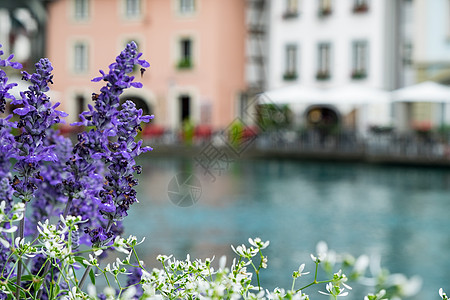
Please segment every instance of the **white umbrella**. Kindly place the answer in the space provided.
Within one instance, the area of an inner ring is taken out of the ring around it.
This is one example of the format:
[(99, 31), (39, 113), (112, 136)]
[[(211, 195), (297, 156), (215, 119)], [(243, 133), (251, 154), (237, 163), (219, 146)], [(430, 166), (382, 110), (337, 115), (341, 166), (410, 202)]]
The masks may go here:
[(384, 90), (355, 84), (350, 84), (344, 86), (333, 88), (327, 90), (324, 99), (329, 102), (343, 104), (370, 104), (385, 103), (389, 102), (390, 97), (388, 92)]
[(261, 103), (288, 104), (297, 104), (314, 103), (321, 102), (323, 99), (325, 94), (321, 89), (306, 86), (296, 85), (292, 85), (268, 91), (262, 94), (258, 101)]
[(430, 81), (426, 81), (418, 84), (399, 89), (392, 92), (392, 100), (395, 102), (435, 102), (437, 103), (450, 102), (450, 87), (445, 85)]

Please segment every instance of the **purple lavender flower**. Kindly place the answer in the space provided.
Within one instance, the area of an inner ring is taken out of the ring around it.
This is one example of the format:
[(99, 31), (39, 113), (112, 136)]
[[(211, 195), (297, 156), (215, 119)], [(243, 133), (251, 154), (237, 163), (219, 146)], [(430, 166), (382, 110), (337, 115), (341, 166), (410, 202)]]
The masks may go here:
[[(96, 245), (108, 243), (120, 229), (119, 223), (127, 213), (130, 205), (135, 202), (136, 192), (131, 188), (138, 183), (133, 177), (133, 172), (140, 169), (134, 163), (133, 157), (151, 148), (141, 148), (141, 143), (135, 143), (134, 138), (140, 128), (140, 122), (149, 122), (150, 116), (142, 116), (142, 112), (135, 109), (134, 104), (125, 104), (120, 112), (120, 96), (126, 88), (134, 87), (139, 88), (143, 85), (133, 81), (135, 77), (126, 75), (133, 71), (133, 67), (137, 64), (148, 68), (148, 62), (139, 59), (142, 54), (137, 52), (137, 45), (132, 41), (121, 53), (116, 59), (116, 62), (110, 65), (108, 74), (101, 70), (102, 76), (93, 79), (94, 83), (102, 80), (108, 83), (100, 89), (100, 94), (93, 94), (94, 106), (89, 105), (87, 110), (80, 115), (81, 121), (74, 124), (94, 127), (90, 131), (79, 134), (77, 143), (74, 149), (74, 154), (68, 162), (68, 168), (73, 175), (71, 182), (72, 193), (83, 189), (85, 193), (82, 207), (95, 205), (98, 209), (90, 210), (91, 220), (100, 220), (95, 224), (86, 222), (84, 230), (90, 237), (91, 242)], [(96, 160), (101, 160), (105, 166), (105, 180), (97, 180), (96, 183), (101, 182), (100, 186), (83, 180), (83, 178), (92, 178), (92, 175), (99, 176), (99, 168), (92, 163)], [(92, 215), (94, 211), (103, 215), (103, 219)], [(74, 197), (74, 207), (77, 206), (78, 198)], [(74, 187), (78, 181), (83, 187)]]
[[(6, 104), (6, 99), (14, 99), (14, 96), (9, 93), (8, 91), (12, 88), (18, 84), (14, 83), (9, 83), (8, 85), (8, 78), (4, 70), (0, 68), (0, 113), (4, 113), (5, 112)], [(3, 67), (10, 66), (15, 69), (21, 69), (22, 67), (23, 66), (19, 63), (11, 61), (14, 56), (15, 55), (11, 55), (5, 60), (4, 60), (0, 58), (0, 67)], [(0, 49), (0, 55), (0, 56), (4, 54), (4, 52)], [(0, 48), (3, 46), (0, 43)]]
[(57, 216), (63, 213), (62, 207), (66, 204), (67, 198), (64, 192), (62, 183), (70, 176), (65, 169), (65, 163), (70, 157), (72, 149), (72, 142), (67, 138), (60, 135), (58, 131), (52, 129), (47, 132), (47, 135), (43, 142), (45, 146), (51, 146), (54, 153), (58, 158), (58, 160), (49, 164), (42, 164), (40, 173), (42, 178), (36, 182), (38, 188), (35, 192), (35, 198), (31, 204), (33, 208), (32, 214), (30, 220), (32, 222), (27, 222), (26, 235), (33, 235), (37, 234), (37, 229), (36, 231), (38, 221), (48, 219), (52, 216)]
[[(7, 204), (6, 209), (11, 206), (12, 198), (12, 190), (8, 183), (12, 179), (10, 171), (11, 165), (11, 158), (13, 158), (15, 151), (15, 142), (14, 137), (11, 132), (11, 128), (16, 127), (15, 123), (9, 121), (13, 116), (11, 114), (5, 118), (0, 118), (0, 201), (4, 200)], [(0, 68), (0, 114), (5, 112), (6, 103), (6, 99), (14, 100), (16, 98), (8, 92), (10, 89), (17, 85), (16, 83), (8, 83), (8, 78), (4, 70)], [(11, 61), (14, 55), (10, 55), (6, 60), (0, 58), (0, 67), (4, 67), (9, 66), (16, 69), (22, 68), (22, 64)], [(5, 53), (0, 49), (0, 57)], [(3, 46), (0, 43), (0, 48)]]
[(142, 141), (135, 143), (135, 138), (138, 132), (141, 128), (140, 126), (141, 122), (148, 122), (154, 116), (142, 116), (142, 110), (137, 110), (133, 101), (128, 101), (123, 104), (117, 119), (118, 123), (117, 128), (117, 142), (111, 142), (110, 147), (112, 149), (111, 158), (111, 162), (108, 168), (109, 173), (106, 177), (108, 183), (104, 185), (103, 190), (99, 195), (101, 199), (99, 206), (100, 213), (108, 220), (114, 222), (122, 220), (127, 214), (131, 204), (137, 202), (136, 196), (136, 192), (133, 187), (139, 183), (133, 175), (136, 171), (140, 171), (140, 167), (135, 165), (134, 158), (143, 152), (151, 150), (151, 147), (142, 147)]
[(17, 127), (21, 129), (21, 133), (15, 137), (17, 150), (14, 156), (17, 160), (15, 167), (19, 174), (12, 182), (16, 197), (26, 202), (31, 200), (34, 191), (37, 187), (35, 182), (37, 178), (42, 180), (39, 171), (39, 166), (41, 161), (57, 161), (57, 157), (53, 151), (53, 145), (45, 146), (44, 139), (50, 130), (51, 126), (60, 122), (60, 117), (68, 116), (63, 112), (55, 110), (59, 103), (52, 106), (48, 97), (45, 93), (49, 90), (48, 84), (52, 82), (53, 75), (50, 73), (53, 69), (48, 59), (41, 59), (36, 65), (36, 72), (31, 75), (24, 71), (22, 73), (23, 79), (32, 83), (29, 87), (28, 91), (21, 92), (21, 99), (15, 99), (10, 103), (22, 106), (13, 110), (20, 118)]

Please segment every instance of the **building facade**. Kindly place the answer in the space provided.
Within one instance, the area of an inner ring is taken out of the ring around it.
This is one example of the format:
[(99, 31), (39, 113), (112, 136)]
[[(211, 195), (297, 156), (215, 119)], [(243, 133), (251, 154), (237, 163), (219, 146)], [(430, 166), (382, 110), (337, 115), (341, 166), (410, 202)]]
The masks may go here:
[[(285, 0), (283, 1), (271, 1), (269, 38), (270, 42), (269, 55), (268, 89), (276, 89), (293, 85), (312, 87), (324, 90), (354, 85), (391, 91), (403, 86), (411, 75), (409, 64), (403, 59), (407, 54), (410, 29), (408, 6), (408, 0), (321, 0), (310, 1), (304, 0)], [(336, 108), (330, 107), (317, 110), (315, 107), (306, 107), (300, 117), (304, 118), (303, 123), (314, 123), (321, 113), (324, 118), (335, 118), (354, 127), (359, 122), (354, 109), (339, 113)], [(383, 114), (392, 114), (384, 109)]]
[(398, 73), (397, 59), (400, 53), (396, 50), (400, 42), (399, 1), (347, 0), (343, 1), (331, 0), (308, 1), (302, 0), (287, 0), (285, 1), (273, 1), (270, 16), (270, 67), (269, 88), (275, 88), (294, 83), (304, 84), (311, 86), (330, 87), (353, 83), (391, 90), (400, 87), (401, 83), (395, 77), (394, 73)]
[[(450, 86), (450, 2), (446, 0), (424, 1), (426, 0), (411, 0), (405, 2), (407, 7), (410, 11), (410, 26), (407, 34), (410, 47), (410, 51), (409, 55), (410, 59), (408, 80), (406, 85), (428, 81), (433, 81)], [(447, 104), (429, 101), (422, 102), (405, 102), (398, 105), (399, 119), (399, 123), (403, 125), (403, 128), (407, 128), (424, 131), (450, 124), (450, 106)]]
[(414, 18), (413, 43), (414, 47), (413, 56), (413, 65), (417, 72), (416, 82), (420, 82), (428, 80), (432, 80), (447, 84), (450, 84), (450, 2), (446, 0), (424, 1), (426, 0), (413, 0), (414, 12)]
[(155, 114), (154, 123), (166, 128), (176, 130), (187, 120), (196, 125), (207, 125), (214, 129), (224, 128), (231, 123), (235, 116), (241, 93), (246, 89), (245, 78), (245, 39), (246, 35), (245, 14), (245, 1), (238, 0), (56, 0), (49, 4), (47, 54), (54, 66), (54, 90), (61, 92), (62, 109), (69, 113), (71, 122), (76, 120), (78, 115), (91, 100), (91, 94), (98, 91), (101, 83), (90, 83), (91, 78), (98, 76), (98, 69), (107, 69), (109, 65), (128, 42), (135, 41), (144, 57), (151, 65), (141, 79), (138, 69), (135, 76), (145, 85), (142, 89), (127, 90), (122, 99), (131, 99), (147, 112)]

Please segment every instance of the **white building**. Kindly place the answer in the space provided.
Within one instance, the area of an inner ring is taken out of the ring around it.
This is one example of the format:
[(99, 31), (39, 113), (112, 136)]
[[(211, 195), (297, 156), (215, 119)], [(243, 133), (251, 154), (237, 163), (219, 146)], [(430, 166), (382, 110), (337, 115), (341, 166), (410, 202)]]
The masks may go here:
[[(411, 73), (408, 69), (408, 60), (403, 59), (411, 47), (408, 41), (410, 29), (408, 8), (411, 4), (406, 0), (286, 0), (282, 1), (271, 1), (268, 57), (269, 59), (267, 86), (269, 91), (291, 85), (311, 87), (327, 90), (353, 85), (389, 91), (403, 86)], [(335, 111), (337, 122), (351, 127), (366, 130), (369, 125), (389, 125), (390, 117), (389, 105), (383, 104), (376, 108), (365, 108), (364, 114), (361, 107), (339, 109), (341, 102), (329, 106), (325, 98), (322, 104), (319, 100), (314, 106), (306, 102), (297, 116), (297, 122), (312, 125), (323, 117), (332, 118)], [(380, 124), (370, 124), (372, 119), (378, 119)]]
[[(450, 85), (450, 1), (446, 0), (435, 0), (431, 1), (423, 0), (412, 0), (410, 7), (412, 16), (411, 29), (408, 35), (410, 37), (411, 53), (410, 75), (408, 84), (423, 82), (428, 80), (448, 85)], [(450, 97), (441, 101), (432, 101), (431, 95), (429, 99), (424, 97), (423, 101), (413, 101), (413, 99), (407, 99), (396, 106), (398, 128), (403, 129), (427, 130), (450, 124)]]

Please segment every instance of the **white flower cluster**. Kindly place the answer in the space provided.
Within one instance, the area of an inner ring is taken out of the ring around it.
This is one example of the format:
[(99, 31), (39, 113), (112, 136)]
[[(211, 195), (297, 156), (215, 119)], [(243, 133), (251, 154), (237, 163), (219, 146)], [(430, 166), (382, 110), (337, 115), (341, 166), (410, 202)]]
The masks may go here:
[(78, 224), (84, 222), (80, 216), (70, 216), (70, 215), (65, 218), (62, 216), (60, 216), (60, 221), (59, 225), (50, 224), (48, 219), (43, 223), (39, 221), (38, 224), (37, 229), (39, 233), (38, 242), (42, 245), (41, 252), (47, 257), (55, 259), (60, 259), (65, 260), (71, 255), (72, 251), (72, 245), (71, 240), (65, 237), (70, 233), (78, 230)]
[[(10, 234), (12, 239), (12, 234), (17, 231), (17, 226), (12, 223), (17, 222), (23, 219), (24, 215), (25, 208), (25, 204), (21, 202), (14, 204), (11, 209), (9, 213), (6, 213), (5, 209), (6, 205), (6, 201), (1, 201), (0, 206), (0, 224), (4, 224), (0, 228), (0, 243), (6, 248), (10, 248), (10, 242), (6, 239), (4, 237), (3, 233)], [(5, 226), (6, 223), (9, 226)]]
[[(236, 247), (232, 246), (233, 251), (240, 256), (240, 260), (234, 259), (230, 268), (226, 268), (226, 259), (224, 256), (220, 259), (218, 268), (214, 269), (211, 265), (213, 259), (199, 260), (191, 260), (189, 254), (185, 260), (177, 260), (173, 256), (159, 255), (156, 259), (162, 263), (162, 269), (155, 268), (150, 272), (142, 271), (141, 284), (145, 294), (140, 299), (256, 299), (294, 299), (299, 300), (308, 299), (308, 296), (298, 291), (279, 289), (278, 288), (272, 291), (253, 286), (252, 284), (253, 273), (248, 270), (249, 266), (259, 269), (254, 266), (251, 259), (268, 246), (270, 242), (263, 242), (258, 238), (254, 239), (249, 239), (250, 247), (242, 245)], [(267, 258), (261, 255), (261, 260), (260, 267), (263, 268), (267, 267)]]
[[(270, 245), (258, 238), (248, 240), (250, 247), (244, 244), (231, 248), (240, 257), (233, 259), (230, 268), (226, 264), (226, 256), (221, 257), (216, 269), (212, 265), (214, 258), (192, 260), (188, 254), (185, 260), (178, 260), (172, 255), (158, 255), (157, 259), (163, 267), (145, 271), (143, 262), (138, 259), (135, 247), (140, 244), (134, 235), (127, 238), (117, 237), (111, 246), (116, 251), (125, 254), (125, 258), (109, 262), (102, 269), (98, 256), (103, 249), (92, 249), (93, 254), (89, 254), (88, 258), (74, 257), (70, 242), (70, 234), (78, 229), (77, 224), (83, 222), (80, 217), (61, 218), (59, 225), (52, 225), (48, 220), (39, 223), (38, 245), (17, 238), (13, 243), (18, 255), (32, 257), (40, 252), (50, 258), (65, 261), (71, 265), (78, 262), (85, 266), (90, 274), (92, 284), (88, 286), (87, 291), (83, 291), (77, 282), (72, 268), (62, 268), (66, 283), (71, 283), (64, 291), (60, 291), (60, 299), (68, 300), (83, 299), (131, 300), (194, 299), (232, 299), (281, 299), (310, 300), (309, 296), (303, 292), (313, 285), (320, 285), (319, 289), (326, 289), (318, 292), (334, 299), (347, 295), (352, 288), (347, 284), (348, 278), (341, 269), (334, 274), (329, 270), (341, 268), (350, 271), (351, 279), (360, 279), (365, 283), (378, 287), (377, 293), (365, 295), (364, 300), (386, 300), (387, 293), (390, 299), (399, 299), (398, 297), (412, 295), (417, 289), (417, 282), (397, 274), (389, 275), (382, 271), (374, 278), (365, 278), (366, 270), (369, 266), (372, 273), (376, 274), (378, 260), (371, 262), (368, 256), (363, 255), (355, 259), (348, 255), (339, 255), (329, 249), (325, 242), (319, 242), (316, 254), (311, 256), (315, 266), (314, 280), (311, 276), (303, 277), (311, 272), (305, 272), (305, 264), (301, 264), (292, 274), (293, 280), (291, 289), (276, 288), (271, 291), (260, 286), (259, 276), (261, 269), (267, 268), (267, 258), (261, 252)], [(100, 299), (95, 286), (95, 277), (100, 276), (113, 277), (120, 289), (113, 289), (110, 284), (102, 291), (103, 295)], [(140, 281), (131, 286), (122, 286), (118, 275), (131, 275), (129, 267), (142, 269)], [(296, 279), (310, 279), (309, 284), (295, 290)], [(326, 280), (317, 280), (319, 264), (328, 276)], [(441, 288), (439, 294), (443, 300), (449, 299)], [(399, 294), (392, 294), (392, 286)], [(253, 262), (259, 260), (259, 264)]]

